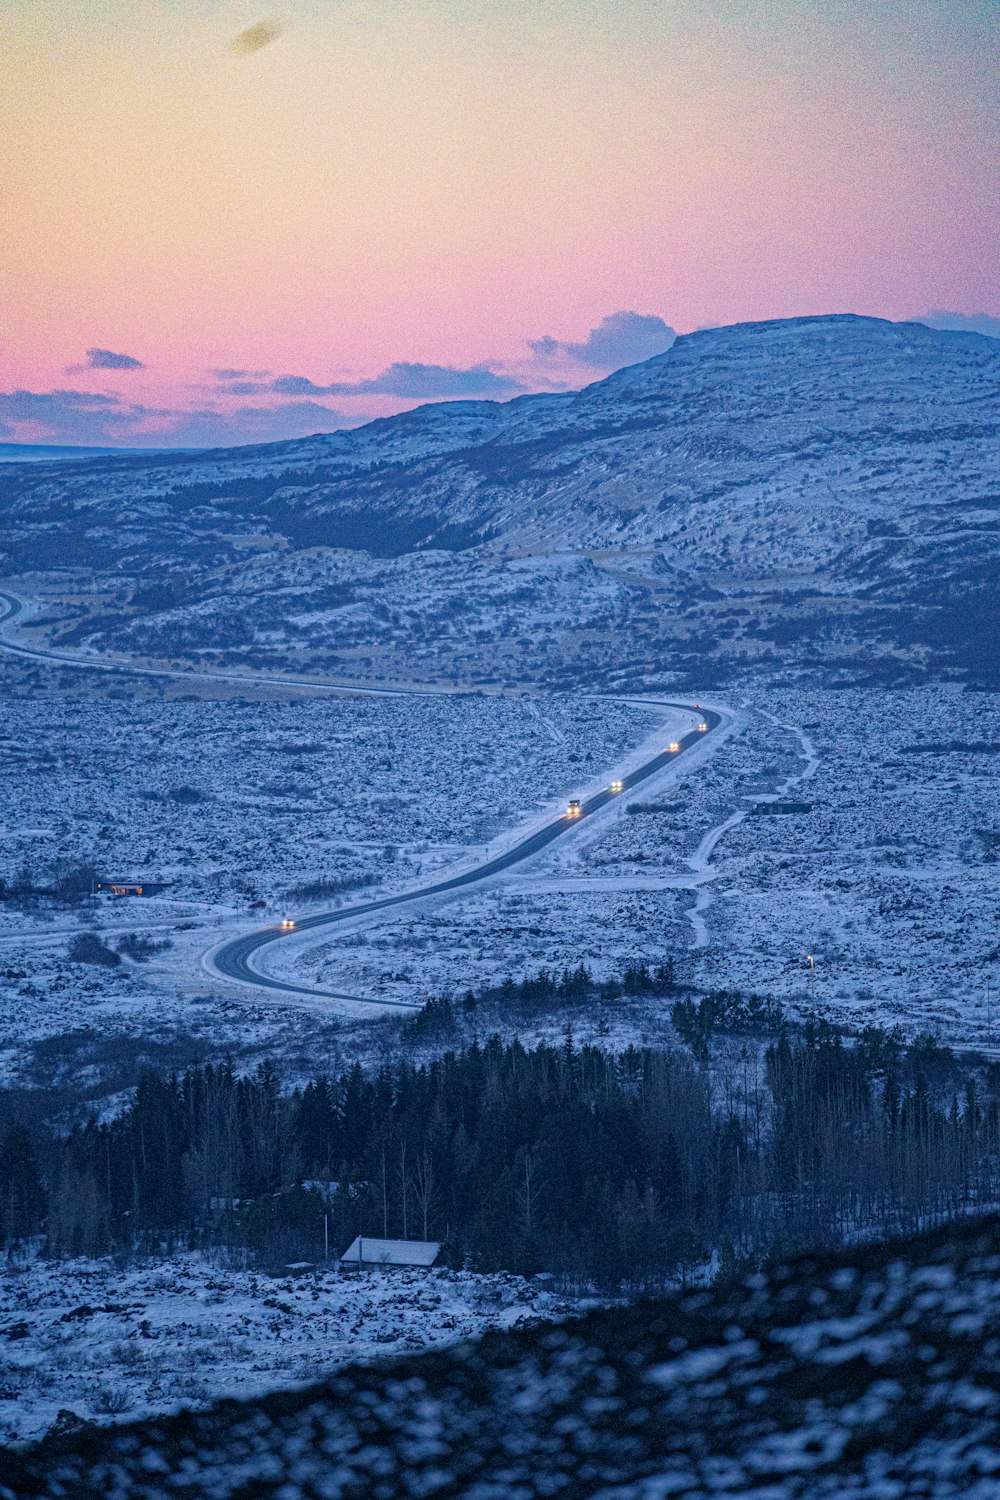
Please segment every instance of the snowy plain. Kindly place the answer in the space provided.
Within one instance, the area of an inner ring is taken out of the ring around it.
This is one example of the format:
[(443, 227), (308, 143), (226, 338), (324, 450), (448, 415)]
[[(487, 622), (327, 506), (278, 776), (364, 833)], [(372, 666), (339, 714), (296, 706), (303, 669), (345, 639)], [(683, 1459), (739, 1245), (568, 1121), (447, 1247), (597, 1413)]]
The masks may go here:
[[(0, 773), (4, 819), (1, 878), (14, 882), (25, 867), (41, 885), (56, 867), (90, 862), (109, 878), (166, 883), (159, 895), (130, 899), (99, 896), (77, 908), (56, 907), (44, 898), (0, 906), (0, 994), (3, 998), (4, 1061), (9, 1076), (33, 1056), (27, 1045), (87, 1031), (152, 1038), (165, 1023), (185, 1028), (241, 1055), (253, 1035), (263, 1051), (289, 1024), (286, 1011), (210, 979), (201, 968), (201, 954), (224, 937), (280, 917), (405, 887), (482, 853), (521, 825), (562, 809), (565, 795), (594, 781), (666, 723), (662, 710), (577, 697), (536, 702), (526, 697), (402, 698), (337, 698), (275, 703), (90, 702), (79, 699), (10, 700)], [(146, 961), (107, 968), (67, 963), (66, 950), (78, 931), (97, 931), (113, 946), (130, 930), (171, 945)], [(252, 899), (268, 903), (261, 913), (248, 910)]]
[(949, 1045), (996, 1042), (986, 995), (1000, 986), (1000, 882), (996, 873), (1000, 846), (1000, 713), (993, 698), (946, 686), (887, 691), (770, 689), (744, 694), (736, 731), (701, 764), (683, 769), (669, 785), (633, 792), (606, 822), (558, 844), (528, 869), (454, 904), (313, 945), (287, 969), (309, 983), (381, 987), (386, 994), (445, 993), (464, 988), (585, 962), (600, 979), (614, 976), (632, 962), (674, 960), (681, 979), (700, 989), (731, 988), (777, 997), (793, 1013), (817, 1012), (852, 1028), (871, 1023), (934, 1032)]
[[(131, 1039), (133, 1052), (161, 1062), (229, 1052), (246, 1062), (272, 1048), (289, 1060), (320, 1051), (330, 1064), (395, 1048), (396, 1023), (338, 1004), (297, 1008), (210, 978), (200, 958), (220, 938), (276, 918), (411, 885), (477, 858), (609, 771), (662, 724), (653, 709), (569, 695), (542, 698), (350, 699), (248, 704), (12, 702), (5, 767), (5, 878), (26, 859), (95, 859), (119, 873), (172, 881), (160, 896), (128, 902), (101, 898), (77, 912), (4, 908), (0, 940), (6, 1077), (54, 1083), (80, 1062), (96, 1070), (116, 1038)], [(463, 896), (271, 951), (268, 968), (295, 981), (368, 997), (415, 1001), (583, 962), (604, 979), (637, 961), (674, 960), (680, 980), (699, 988), (730, 987), (776, 996), (793, 1011), (814, 1010), (852, 1026), (872, 1022), (935, 1031), (946, 1043), (992, 1042), (986, 986), (998, 983), (999, 715), (992, 696), (943, 686), (883, 691), (762, 688), (744, 692), (733, 733), (699, 761), (634, 794), (533, 861)], [(66, 961), (73, 932), (97, 928), (112, 945), (129, 929), (172, 944), (146, 961), (105, 969)], [(665, 1016), (612, 1017), (616, 1041), (664, 1033)], [(149, 754), (107, 763), (105, 745), (141, 732)], [(177, 803), (170, 792), (188, 785), (202, 800)], [(582, 1035), (609, 1022), (606, 1016), (581, 1019)], [(263, 914), (247, 910), (252, 897), (269, 901)], [(322, 894), (319, 882), (346, 884)]]
[(111, 1260), (12, 1260), (0, 1273), (0, 1442), (26, 1441), (44, 1434), (63, 1410), (85, 1421), (107, 1422), (208, 1403), (223, 1396), (246, 1397), (275, 1388), (316, 1381), (340, 1364), (453, 1343), (493, 1328), (508, 1328), (567, 1314), (578, 1306), (537, 1283), (503, 1273), (484, 1275), (433, 1268), (429, 1271), (394, 1270), (361, 1275), (319, 1270), (276, 1278), (190, 1252), (124, 1266)]

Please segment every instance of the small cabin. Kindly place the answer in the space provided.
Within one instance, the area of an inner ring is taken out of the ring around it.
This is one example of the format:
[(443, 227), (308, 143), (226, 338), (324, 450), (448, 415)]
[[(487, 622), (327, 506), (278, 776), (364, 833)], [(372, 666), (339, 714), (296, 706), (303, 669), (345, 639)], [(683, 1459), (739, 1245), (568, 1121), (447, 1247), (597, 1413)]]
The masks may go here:
[(382, 1239), (358, 1235), (340, 1258), (341, 1269), (362, 1270), (404, 1267), (430, 1269), (441, 1249), (440, 1242)]
[(102, 893), (116, 897), (147, 897), (161, 893), (166, 887), (166, 882), (152, 882), (129, 879), (103, 879), (95, 882), (94, 887), (95, 893)]

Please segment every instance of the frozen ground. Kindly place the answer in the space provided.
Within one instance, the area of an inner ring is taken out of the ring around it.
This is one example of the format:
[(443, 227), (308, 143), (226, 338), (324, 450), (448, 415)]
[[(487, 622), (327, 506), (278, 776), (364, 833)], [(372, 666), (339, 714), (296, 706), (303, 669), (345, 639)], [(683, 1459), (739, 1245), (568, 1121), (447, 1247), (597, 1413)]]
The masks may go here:
[[(31, 1055), (25, 1045), (92, 1032), (168, 1043), (171, 1027), (191, 1037), (191, 1051), (277, 1047), (329, 1020), (255, 1003), (256, 997), (209, 980), (199, 967), (203, 951), (225, 936), (276, 917), (407, 885), (483, 851), (505, 831), (561, 806), (566, 794), (598, 780), (666, 720), (660, 710), (582, 698), (411, 697), (252, 703), (49, 699), (7, 701), (0, 766), (0, 879), (46, 885), (54, 869), (85, 862), (111, 877), (167, 882), (157, 897), (121, 900), (101, 896), (69, 910), (42, 899), (0, 903), (0, 992), (3, 1021), (3, 1065), (8, 1076), (22, 1076)], [(98, 930), (112, 947), (131, 929), (169, 946), (141, 964), (127, 958), (114, 968), (67, 963), (67, 946), (80, 930)], [(252, 898), (269, 903), (260, 913), (248, 911)], [(58, 1081), (58, 1058), (45, 1080)]]
[[(719, 872), (708, 912), (708, 945), (696, 958), (694, 972), (701, 984), (753, 986), (859, 1024), (872, 1021), (936, 1030), (946, 1042), (997, 1041), (988, 1025), (987, 989), (1000, 981), (1000, 702), (995, 695), (940, 688), (903, 691), (771, 692), (766, 706), (778, 719), (799, 725), (819, 759), (815, 772), (787, 795), (809, 809), (780, 816), (747, 816), (725, 835), (712, 861)], [(808, 982), (805, 954), (814, 955), (815, 978)], [(787, 736), (809, 769), (798, 736)]]
[(955, 676), (996, 686), (993, 579), (1000, 553), (996, 516), (998, 346), (994, 339), (838, 314), (707, 329), (679, 338), (667, 355), (624, 369), (578, 393), (432, 406), (356, 431), (236, 451), (5, 468), (0, 480), (0, 547), (9, 587), (45, 604), (26, 635), (64, 649), (214, 667), (336, 673), (369, 680), (577, 684), (735, 681), (749, 669), (790, 680), (804, 668), (815, 682)]
[(0, 1275), (0, 1441), (11, 1442), (42, 1436), (64, 1409), (85, 1420), (125, 1420), (154, 1412), (201, 1405), (221, 1396), (242, 1397), (321, 1378), (334, 1367), (348, 1362), (453, 1343), (484, 1331), (566, 1314), (573, 1306), (535, 1284), (507, 1274), (398, 1270), (359, 1277), (324, 1271), (283, 1278), (214, 1265), (200, 1255), (187, 1254), (121, 1268), (109, 1260), (33, 1261), (9, 1267)]
[(143, 904), (147, 921), (171, 902), (198, 902), (211, 909), (263, 897), (271, 902), (308, 901), (301, 889), (322, 880), (397, 886), (450, 861), (469, 844), (484, 844), (516, 820), (555, 803), (628, 753), (662, 716), (641, 708), (590, 698), (414, 697), (337, 697), (280, 703), (38, 700), (6, 700), (0, 737), (0, 878), (12, 881), (23, 865), (40, 877), (47, 865), (89, 861), (110, 877), (166, 882), (165, 902)]
[(838, 1020), (936, 1030), (947, 1043), (989, 1043), (986, 986), (1000, 984), (1000, 706), (993, 695), (924, 688), (892, 692), (781, 690), (747, 696), (739, 732), (670, 784), (635, 793), (612, 820), (561, 846), (504, 884), (451, 906), (329, 942), (301, 957), (294, 969), (312, 982), (381, 986), (384, 993), (401, 994), (419, 984), (432, 993), (458, 988), (449, 975), (474, 985), (584, 961), (602, 978), (634, 962), (675, 957), (681, 977), (702, 988), (730, 987), (776, 995), (793, 1009), (815, 1009)]
[[(214, 982), (198, 966), (211, 941), (283, 910), (357, 899), (378, 885), (310, 898), (290, 894), (319, 880), (374, 880), (398, 886), (485, 851), (486, 843), (609, 769), (650, 730), (649, 711), (567, 696), (548, 699), (348, 699), (300, 703), (12, 702), (8, 744), (24, 757), (43, 743), (49, 753), (6, 768), (6, 869), (14, 873), (26, 850), (121, 860), (122, 873), (163, 874), (175, 883), (159, 898), (58, 917), (7, 910), (0, 954), (6, 1077), (36, 1084), (107, 1075), (116, 1045), (166, 1066), (226, 1051), (247, 1062), (267, 1049), (283, 1058), (291, 1076), (394, 1050), (397, 1023), (332, 1005), (310, 1011)], [(843, 1020), (933, 1029), (948, 1043), (989, 1043), (986, 984), (999, 981), (1000, 707), (993, 695), (945, 687), (898, 690), (746, 689), (736, 731), (701, 762), (629, 796), (611, 817), (586, 824), (537, 862), (467, 896), (313, 943), (273, 949), (267, 963), (301, 981), (376, 997), (418, 999), (585, 961), (600, 977), (672, 956), (687, 983), (760, 991)], [(173, 945), (148, 961), (104, 969), (65, 961), (70, 932), (98, 920), (106, 931), (130, 922)], [(667, 1034), (663, 1007), (581, 1018), (577, 1032), (619, 1042)], [(106, 757), (105, 745), (133, 730), (149, 755)], [(204, 794), (201, 801), (177, 802), (169, 793), (185, 784)], [(270, 912), (251, 915), (245, 905), (257, 893), (271, 898)]]
[(535, 1329), (438, 1356), (343, 1372), (329, 1385), (130, 1429), (81, 1434), (7, 1463), (10, 1500), (104, 1494), (158, 1500), (165, 1494), (210, 1494), (217, 1500), (363, 1496), (408, 1500), (417, 1495), (544, 1497), (599, 1494), (617, 1500), (720, 1500), (724, 1496), (789, 1500), (993, 1500), (1000, 1488), (1000, 1457), (996, 1444), (1000, 1278), (995, 1221), (928, 1237), (799, 1263), (706, 1293), (596, 1312), (561, 1330)]

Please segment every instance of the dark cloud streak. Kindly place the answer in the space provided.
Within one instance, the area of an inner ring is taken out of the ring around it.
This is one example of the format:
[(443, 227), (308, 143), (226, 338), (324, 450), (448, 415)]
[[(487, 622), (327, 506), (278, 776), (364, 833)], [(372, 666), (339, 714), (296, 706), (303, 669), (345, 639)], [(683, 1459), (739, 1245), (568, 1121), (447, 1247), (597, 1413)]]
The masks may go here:
[(143, 362), (129, 355), (99, 348), (90, 348), (86, 351), (87, 357), (87, 368), (91, 369), (112, 370), (134, 370), (146, 368)]
[(251, 443), (266, 443), (339, 430), (351, 424), (348, 418), (336, 409), (314, 401), (287, 402), (279, 406), (242, 406), (226, 412), (210, 407), (191, 409), (158, 408), (122, 401), (117, 395), (60, 389), (44, 392), (21, 390), (0, 393), (0, 435), (27, 441), (14, 424), (28, 424), (53, 440), (106, 446), (181, 447), (233, 446)]
[(483, 364), (465, 368), (406, 362), (395, 362), (375, 377), (354, 382), (336, 382), (320, 386), (305, 376), (286, 375), (275, 378), (266, 389), (283, 396), (330, 395), (343, 397), (380, 395), (402, 399), (431, 400), (446, 398), (496, 398), (513, 395), (525, 389), (519, 382)]
[(352, 425), (344, 413), (315, 401), (297, 401), (275, 407), (243, 406), (226, 413), (209, 408), (174, 413), (174, 422), (162, 440), (186, 447), (218, 447), (257, 443), (270, 443), (341, 430)]
[(267, 380), (272, 372), (268, 370), (252, 370), (232, 368), (216, 368), (209, 371), (216, 380), (221, 382), (250, 380), (257, 381)]
[(231, 45), (231, 51), (238, 56), (250, 56), (271, 44), (287, 30), (287, 26), (272, 17), (264, 19), (247, 28), (236, 36)]
[(36, 392), (21, 389), (6, 393), (0, 392), (0, 417), (11, 421), (35, 424), (62, 440), (93, 442), (113, 438), (118, 441), (123, 430), (144, 420), (152, 414), (146, 407), (122, 403), (117, 396), (60, 389), (47, 392)]
[(408, 362), (395, 362), (375, 377), (351, 382), (318, 383), (305, 376), (289, 374), (265, 379), (267, 372), (224, 370), (213, 371), (224, 393), (232, 395), (276, 395), (284, 397), (338, 396), (343, 397), (386, 396), (409, 400), (433, 400), (447, 398), (497, 398), (519, 394), (524, 388), (518, 381), (483, 364), (465, 368)]

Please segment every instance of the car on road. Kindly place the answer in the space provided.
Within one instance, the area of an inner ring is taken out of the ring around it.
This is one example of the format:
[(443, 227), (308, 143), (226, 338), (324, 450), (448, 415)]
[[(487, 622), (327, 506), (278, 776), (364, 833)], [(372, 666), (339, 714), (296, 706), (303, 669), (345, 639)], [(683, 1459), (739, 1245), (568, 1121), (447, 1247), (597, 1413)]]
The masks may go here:
[(697, 727), (699, 732), (707, 732), (709, 727), (707, 722), (701, 721)]
[(610, 791), (613, 793), (620, 793), (623, 789), (623, 780), (615, 778), (610, 785)]
[(296, 923), (294, 919), (290, 917), (284, 917), (281, 921), (280, 926), (282, 931), (286, 932), (294, 930), (296, 926)]
[(676, 741), (671, 741), (668, 747), (668, 751), (671, 753), (676, 753), (680, 751), (681, 747), (680, 742)]
[(581, 800), (576, 798), (571, 798), (568, 803), (566, 816), (570, 819), (579, 818), (582, 814), (582, 807)]

